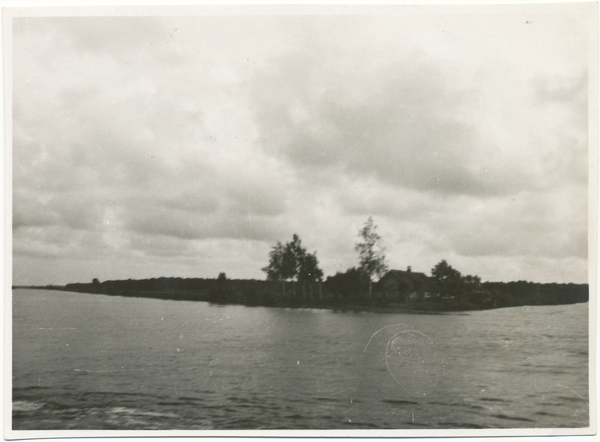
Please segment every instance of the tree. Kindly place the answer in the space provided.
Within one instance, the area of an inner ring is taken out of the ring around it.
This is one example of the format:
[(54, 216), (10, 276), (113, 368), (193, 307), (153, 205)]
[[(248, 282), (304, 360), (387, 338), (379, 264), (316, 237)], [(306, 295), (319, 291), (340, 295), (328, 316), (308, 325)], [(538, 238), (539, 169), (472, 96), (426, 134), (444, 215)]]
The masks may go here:
[(303, 254), (300, 261), (300, 265), (298, 275), (298, 280), (301, 281), (304, 297), (306, 297), (305, 290), (305, 283), (308, 281), (311, 298), (313, 297), (312, 292), (312, 285), (309, 284), (316, 281), (321, 281), (323, 276), (323, 272), (318, 266), (318, 260), (316, 256), (316, 250), (314, 254), (306, 253)]
[(444, 283), (449, 281), (460, 280), (461, 276), (460, 271), (456, 270), (449, 265), (446, 260), (442, 259), (432, 270), (432, 276), (437, 282)]
[(100, 281), (96, 278), (93, 278), (92, 283), (94, 291), (98, 292), (99, 291), (101, 290), (101, 285)]
[(225, 272), (220, 272), (217, 278), (215, 283), (209, 290), (209, 295), (211, 302), (222, 303), (230, 302), (231, 300), (230, 294), (226, 289), (226, 284), (227, 278)]
[(280, 243), (282, 242), (278, 242), (272, 249), (269, 254), (269, 265), (261, 269), (262, 271), (266, 272), (268, 281), (282, 281), (283, 293), (285, 297), (284, 259), (285, 247)]
[(325, 285), (326, 289), (330, 292), (334, 294), (336, 301), (348, 302), (359, 297), (362, 292), (364, 295), (363, 287), (367, 286), (366, 279), (366, 275), (359, 270), (353, 267), (344, 272), (338, 272), (333, 276), (328, 276)]
[(284, 275), (287, 279), (291, 279), (293, 282), (294, 297), (296, 294), (294, 280), (298, 281), (302, 262), (306, 254), (306, 250), (301, 245), (301, 241), (298, 235), (294, 233), (292, 241), (286, 244), (284, 256)]
[(431, 271), (433, 279), (435, 280), (438, 287), (445, 294), (453, 296), (459, 295), (462, 283), (461, 273), (449, 265), (446, 260), (442, 259)]
[[(273, 248), (269, 254), (270, 258), (269, 265), (261, 270), (267, 273), (267, 280), (276, 281), (282, 281), (283, 291), (285, 296), (285, 281), (298, 279), (301, 264), (306, 254), (306, 250), (301, 245), (301, 241), (297, 234), (294, 234), (292, 241), (283, 246), (280, 241)], [(293, 285), (294, 294), (295, 296), (295, 285)]]
[(369, 277), (369, 298), (372, 299), (372, 281), (373, 277), (380, 278), (388, 269), (385, 263), (385, 258), (384, 249), (381, 245), (381, 238), (376, 231), (377, 226), (375, 226), (372, 217), (369, 217), (363, 228), (359, 232), (359, 237), (363, 240), (355, 245), (355, 249), (359, 254), (359, 270)]
[(481, 281), (480, 277), (476, 276), (468, 275), (464, 275), (466, 276), (462, 276), (462, 281), (464, 285), (470, 288), (477, 288), (481, 285)]

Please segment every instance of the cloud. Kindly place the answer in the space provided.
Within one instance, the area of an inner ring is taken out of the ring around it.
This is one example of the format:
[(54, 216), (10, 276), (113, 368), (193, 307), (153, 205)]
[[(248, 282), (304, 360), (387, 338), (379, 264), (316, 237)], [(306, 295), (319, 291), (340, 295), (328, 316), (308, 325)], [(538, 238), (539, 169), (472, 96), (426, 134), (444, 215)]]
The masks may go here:
[(522, 164), (499, 158), (497, 143), (485, 139), (476, 124), (480, 105), (477, 87), (461, 87), (465, 80), (457, 80), (457, 74), (435, 65), (424, 54), (414, 53), (377, 70), (366, 68), (357, 72), (344, 70), (343, 60), (331, 69), (324, 69), (322, 64), (333, 63), (329, 58), (324, 63), (317, 55), (295, 52), (272, 62), (273, 66), (256, 75), (253, 85), (253, 99), (260, 133), (266, 152), (283, 157), (296, 166), (310, 170), (316, 168), (340, 169), (355, 176), (372, 176), (384, 183), (422, 191), (451, 194), (490, 195), (510, 194), (532, 184), (532, 177), (527, 174)]
[[(46, 76), (41, 76), (39, 68), (23, 82), (16, 81), (14, 163), (22, 166), (15, 168), (15, 227), (48, 223), (92, 231), (109, 221), (122, 229), (191, 239), (216, 236), (237, 238), (266, 237), (269, 223), (264, 217), (275, 217), (284, 211), (286, 180), (278, 164), (252, 150), (252, 143), (231, 133), (231, 127), (215, 116), (228, 111), (234, 104), (229, 96), (233, 92), (212, 87), (205, 74), (185, 71), (187, 61), (175, 63), (184, 71), (185, 82), (171, 64), (163, 37), (165, 28), (154, 20), (59, 19), (51, 27), (46, 19), (40, 23), (60, 45), (56, 59), (45, 59)], [(16, 35), (22, 41), (40, 36), (31, 34), (31, 21), (16, 27)], [(37, 63), (36, 53), (19, 52), (20, 69)], [(233, 110), (227, 116), (233, 127), (243, 127)], [(44, 100), (31, 100), (31, 81)], [(127, 63), (123, 63), (131, 53), (136, 56)]]
[(453, 220), (455, 224), (448, 226), (453, 233), (450, 248), (463, 256), (533, 256), (558, 259), (567, 258), (587, 259), (587, 248), (586, 203), (571, 199), (571, 189), (566, 189), (559, 193), (555, 193), (551, 196), (534, 192), (523, 192), (515, 198), (492, 202), (475, 210), (476, 204), (469, 205), (461, 218)]
[[(588, 69), (577, 19), (553, 17), (526, 28), (518, 14), (474, 21), (468, 16), (435, 14), (425, 16), (125, 17), (16, 19), (14, 23), (13, 122), (13, 239), (16, 275), (36, 277), (35, 267), (53, 268), (67, 282), (79, 278), (77, 271), (98, 278), (215, 275), (222, 270), (235, 277), (261, 277), (271, 245), (299, 234), (306, 248), (316, 252), (327, 275), (356, 265), (355, 235), (368, 216), (374, 216), (385, 242), (390, 266), (426, 271), (444, 257), (463, 272), (501, 280), (504, 271), (526, 279), (583, 277), (587, 250), (587, 117)], [(84, 261), (103, 272), (84, 271)]]

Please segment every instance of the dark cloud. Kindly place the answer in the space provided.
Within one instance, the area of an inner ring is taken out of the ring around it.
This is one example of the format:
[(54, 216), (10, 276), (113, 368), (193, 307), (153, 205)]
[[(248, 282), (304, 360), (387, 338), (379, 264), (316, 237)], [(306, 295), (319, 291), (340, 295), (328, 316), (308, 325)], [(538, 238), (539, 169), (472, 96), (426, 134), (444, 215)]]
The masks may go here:
[[(349, 173), (361, 176), (374, 176), (383, 182), (419, 190), (455, 194), (508, 194), (530, 183), (530, 179), (519, 165), (504, 165), (485, 160), (487, 151), (494, 151), (496, 146), (483, 140), (476, 128), (467, 121), (468, 114), (477, 112), (476, 89), (461, 89), (455, 75), (435, 67), (418, 53), (371, 73), (367, 65), (357, 72), (339, 72), (332, 78), (326, 77), (331, 72), (323, 72), (320, 60), (309, 54), (295, 53), (273, 62), (274, 67), (265, 71), (255, 79), (253, 99), (256, 103), (256, 114), (266, 151), (289, 159), (293, 164), (309, 168), (317, 168), (341, 166)], [(354, 88), (360, 90), (360, 98), (352, 98)]]

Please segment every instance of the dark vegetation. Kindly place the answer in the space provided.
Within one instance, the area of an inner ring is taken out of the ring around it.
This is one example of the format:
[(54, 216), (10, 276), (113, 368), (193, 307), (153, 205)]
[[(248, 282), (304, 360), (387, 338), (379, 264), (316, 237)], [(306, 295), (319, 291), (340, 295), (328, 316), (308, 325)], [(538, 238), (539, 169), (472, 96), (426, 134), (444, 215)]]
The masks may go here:
[(589, 302), (589, 288), (588, 284), (564, 284), (550, 283), (544, 284), (522, 281), (504, 283), (502, 282), (486, 282), (482, 284), (483, 289), (490, 292), (503, 301), (507, 306), (522, 305), (553, 305)]
[(373, 288), (373, 297), (369, 296), (369, 278), (354, 268), (345, 271), (329, 277), (324, 282), (311, 284), (311, 291), (307, 289), (304, 296), (297, 282), (285, 282), (286, 295), (283, 296), (281, 282), (257, 280), (182, 278), (158, 278), (138, 280), (118, 280), (93, 283), (75, 283), (59, 286), (14, 287), (45, 289), (120, 296), (209, 302), (217, 304), (240, 304), (252, 306), (295, 307), (346, 309), (371, 309), (395, 311), (413, 310), (454, 311), (529, 305), (551, 305), (580, 303), (589, 301), (588, 284), (543, 284), (524, 281), (512, 282), (485, 282), (458, 297), (447, 296), (439, 294), (410, 303), (402, 303), (387, 297), (376, 283)]
[(220, 273), (216, 279), (192, 278), (157, 278), (138, 280), (112, 280), (101, 282), (95, 277), (91, 283), (73, 283), (62, 286), (13, 287), (59, 290), (108, 295), (208, 302), (216, 304), (240, 304), (252, 306), (299, 307), (382, 311), (386, 312), (409, 311), (459, 311), (529, 305), (549, 305), (583, 303), (589, 301), (589, 288), (587, 284), (543, 284), (524, 281), (512, 282), (482, 282), (478, 276), (463, 275), (442, 259), (431, 271), (431, 277), (421, 273), (394, 270), (387, 272), (384, 253), (373, 221), (370, 217), (358, 234), (361, 241), (354, 246), (359, 254), (359, 266), (323, 279), (316, 253), (308, 253), (297, 235), (293, 235), (292, 241), (285, 244), (278, 242), (269, 253), (269, 264), (263, 268), (267, 280), (250, 280), (228, 279), (225, 273)]

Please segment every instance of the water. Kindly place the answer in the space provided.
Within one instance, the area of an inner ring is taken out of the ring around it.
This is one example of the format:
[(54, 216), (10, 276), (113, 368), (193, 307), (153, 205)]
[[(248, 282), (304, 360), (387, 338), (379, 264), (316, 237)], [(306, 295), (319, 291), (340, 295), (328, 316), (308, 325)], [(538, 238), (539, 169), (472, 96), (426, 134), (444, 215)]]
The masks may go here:
[(14, 290), (13, 295), (13, 430), (87, 429), (152, 430), (255, 429), (351, 429), (356, 428), (419, 429), (588, 427), (589, 423), (588, 386), (588, 305), (525, 307), (439, 315), (379, 314), (235, 306), (216, 306), (201, 302), (173, 301), (34, 290)]

